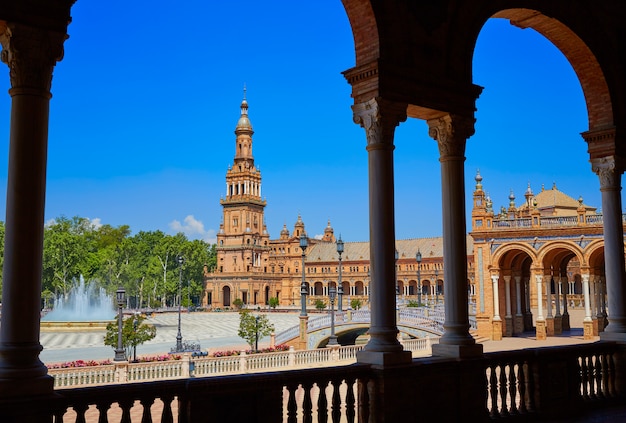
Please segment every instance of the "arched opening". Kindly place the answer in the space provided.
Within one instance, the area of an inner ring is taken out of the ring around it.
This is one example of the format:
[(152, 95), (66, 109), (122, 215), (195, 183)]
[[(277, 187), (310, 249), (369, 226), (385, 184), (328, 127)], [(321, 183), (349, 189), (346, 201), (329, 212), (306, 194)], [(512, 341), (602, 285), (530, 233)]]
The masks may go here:
[(222, 294), (223, 304), (224, 307), (230, 307), (231, 305), (231, 290), (229, 286), (225, 285), (222, 290)]

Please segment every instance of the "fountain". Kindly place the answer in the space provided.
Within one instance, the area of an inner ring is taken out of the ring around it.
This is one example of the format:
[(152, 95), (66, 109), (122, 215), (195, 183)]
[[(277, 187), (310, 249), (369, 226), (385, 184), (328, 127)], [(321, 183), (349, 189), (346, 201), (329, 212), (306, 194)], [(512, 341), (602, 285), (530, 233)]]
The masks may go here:
[(104, 330), (107, 324), (115, 318), (115, 310), (112, 299), (103, 288), (96, 288), (95, 284), (86, 284), (81, 274), (79, 282), (74, 284), (67, 297), (60, 295), (54, 299), (54, 309), (41, 318), (41, 330)]

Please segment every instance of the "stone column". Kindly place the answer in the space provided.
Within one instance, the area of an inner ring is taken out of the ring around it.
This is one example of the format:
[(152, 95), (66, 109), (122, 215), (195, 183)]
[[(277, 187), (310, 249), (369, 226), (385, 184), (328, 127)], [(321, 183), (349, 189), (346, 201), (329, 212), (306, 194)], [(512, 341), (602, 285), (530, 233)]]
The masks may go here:
[(46, 177), (49, 107), (52, 74), (55, 63), (63, 57), (63, 42), (68, 36), (64, 33), (38, 29), (8, 22), (5, 27), (0, 23), (1, 60), (9, 66), (11, 85), (9, 92), (12, 98), (6, 216), (5, 248), (3, 274), (2, 323), (0, 333), (0, 394), (3, 398), (53, 393), (53, 379), (47, 375), (47, 368), (39, 359), (39, 354), (42, 349), (39, 339), (40, 303), (42, 267), (44, 213)]
[(542, 274), (535, 275), (536, 280), (537, 294), (537, 298), (538, 314), (536, 320), (536, 340), (546, 340), (547, 335), (546, 322), (545, 318), (543, 314), (543, 300), (542, 296), (543, 286), (542, 280), (543, 276)]
[(513, 333), (515, 334), (522, 333), (524, 329), (524, 325), (523, 318), (521, 300), (521, 275), (517, 275), (513, 278), (515, 279), (516, 295), (516, 313), (514, 318)]
[(598, 174), (600, 182), (600, 188), (602, 195), (602, 203), (604, 238), (605, 273), (609, 315), (609, 323), (602, 334), (602, 339), (611, 340), (626, 341), (626, 284), (624, 274), (625, 265), (622, 216), (621, 189), (621, 176), (623, 169), (616, 157), (612, 156), (591, 160), (593, 171)]
[(406, 104), (390, 103), (378, 97), (363, 103), (353, 105), (354, 120), (366, 130), (368, 158), (370, 229), (370, 258), (371, 286), (370, 306), (371, 314), (370, 339), (365, 348), (356, 355), (359, 362), (374, 364), (385, 366), (411, 361), (411, 351), (404, 351), (397, 338), (398, 332), (395, 311), (395, 245), (393, 143), (395, 128), (398, 124), (406, 119)]
[(585, 316), (583, 322), (584, 335), (584, 339), (593, 339), (594, 334), (593, 331), (593, 321), (591, 315), (590, 298), (589, 273), (584, 273), (581, 275), (583, 287), (584, 302), (585, 310)]
[(511, 309), (512, 309), (511, 305), (510, 284), (511, 276), (507, 275), (503, 276), (505, 283), (505, 305), (506, 309), (505, 320), (505, 335), (508, 337), (512, 336), (513, 332), (513, 322)]
[(499, 276), (497, 275), (491, 275), (492, 282), (493, 302), (493, 309), (492, 330), (492, 340), (502, 340), (502, 320), (499, 314), (499, 284), (498, 286)]
[(546, 336), (554, 336), (555, 332), (554, 326), (555, 322), (552, 312), (552, 283), (553, 279), (551, 274), (550, 277), (546, 282), (546, 311), (547, 309), (546, 318)]
[(445, 299), (445, 311), (444, 332), (438, 345), (433, 345), (433, 355), (456, 357), (465, 357), (482, 355), (482, 345), (477, 344), (469, 332), (469, 323), (467, 283), (467, 260), (464, 167), (465, 140), (474, 134), (474, 118), (456, 115), (447, 115), (440, 118), (428, 120), (429, 135), (437, 141), (440, 154), (442, 196), (442, 213), (444, 272), (443, 276)]
[(556, 289), (555, 298), (555, 309), (556, 311), (554, 321), (554, 332), (556, 336), (562, 333), (562, 319), (560, 303), (561, 289), (561, 285), (560, 276), (557, 276), (555, 283), (555, 291)]
[[(563, 331), (567, 331), (571, 330), (568, 309), (567, 292), (562, 292), (563, 307), (562, 322), (562, 329)], [(569, 283), (567, 279), (566, 280), (567, 284), (565, 285), (567, 289), (567, 291), (569, 291)], [(562, 281), (564, 277), (562, 275), (560, 281), (560, 285), (562, 288)]]

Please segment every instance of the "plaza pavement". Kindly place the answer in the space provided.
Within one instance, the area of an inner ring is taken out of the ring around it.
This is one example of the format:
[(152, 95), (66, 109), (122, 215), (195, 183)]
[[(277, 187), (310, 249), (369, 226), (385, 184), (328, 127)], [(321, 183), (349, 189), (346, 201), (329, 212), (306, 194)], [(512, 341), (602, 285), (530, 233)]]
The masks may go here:
[[(239, 324), (239, 314), (235, 312), (197, 312), (193, 313), (181, 313), (181, 333), (184, 341), (199, 343), (202, 350), (219, 350), (249, 348), (245, 341), (237, 335)], [(52, 363), (76, 360), (93, 360), (114, 359), (114, 349), (103, 344), (105, 331), (61, 332), (51, 332), (41, 331), (40, 341), (44, 348), (40, 355), (40, 359), (45, 363)], [(175, 345), (178, 328), (178, 313), (157, 313), (145, 321), (156, 326), (157, 330), (155, 339), (137, 347), (137, 355), (152, 355), (168, 353)], [(264, 313), (275, 328), (275, 333), (279, 333), (291, 327), (298, 325), (299, 320), (297, 312), (270, 312)], [(260, 340), (260, 346), (269, 346), (269, 337)]]
[[(202, 350), (248, 349), (244, 340), (237, 335), (239, 323), (239, 314), (235, 312), (197, 312), (193, 313), (181, 313), (181, 332), (183, 340), (199, 343)], [(113, 359), (114, 349), (103, 344), (104, 331), (94, 331), (92, 332), (41, 332), (41, 342), (44, 348), (39, 358), (45, 363), (53, 363), (80, 359), (87, 360)], [(517, 337), (506, 337), (501, 341), (481, 341), (485, 352), (531, 348), (547, 346), (594, 342), (600, 339), (583, 340), (582, 324), (584, 309), (569, 309), (572, 330), (560, 336), (550, 337), (544, 341), (537, 341), (533, 333)], [(157, 334), (154, 339), (137, 347), (137, 355), (152, 355), (168, 353), (175, 345), (178, 325), (178, 313), (160, 313), (148, 318), (146, 321), (156, 326)], [(299, 322), (299, 311), (294, 310), (286, 312), (263, 312), (274, 326), (277, 334), (291, 327), (297, 326)], [(269, 346), (269, 337), (260, 340), (260, 346)]]

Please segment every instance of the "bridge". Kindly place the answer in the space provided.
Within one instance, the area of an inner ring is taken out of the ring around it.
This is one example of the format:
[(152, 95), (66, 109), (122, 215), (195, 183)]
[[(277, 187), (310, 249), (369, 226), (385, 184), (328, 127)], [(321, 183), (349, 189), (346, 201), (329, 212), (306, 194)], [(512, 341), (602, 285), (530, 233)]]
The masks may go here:
[[(434, 335), (442, 336), (445, 317), (443, 304), (429, 307), (400, 307), (397, 311), (397, 326), (403, 337), (414, 338), (422, 338)], [(335, 334), (340, 340), (340, 344), (354, 343), (357, 337), (366, 333), (370, 325), (370, 312), (368, 308), (359, 310), (335, 311)], [(307, 327), (308, 349), (318, 348), (325, 345), (331, 335), (331, 319), (330, 312), (320, 316), (310, 316)], [(299, 326), (295, 326), (276, 335), (275, 344), (289, 343), (299, 337)], [(475, 329), (475, 319), (470, 319), (471, 329)], [(341, 343), (341, 338), (348, 340)]]

